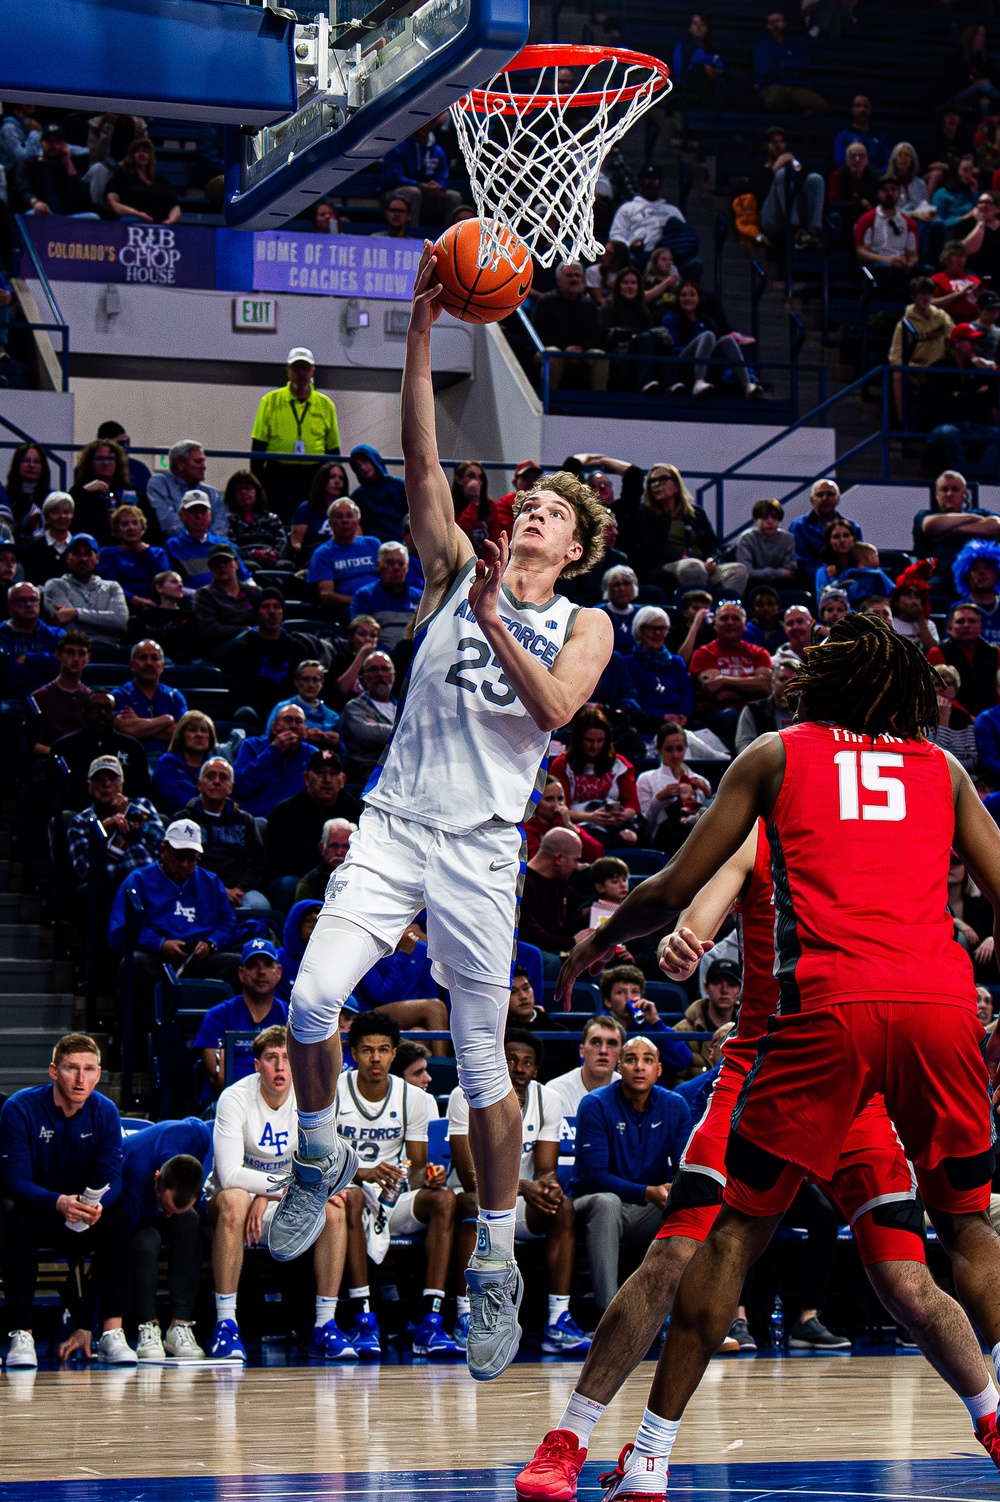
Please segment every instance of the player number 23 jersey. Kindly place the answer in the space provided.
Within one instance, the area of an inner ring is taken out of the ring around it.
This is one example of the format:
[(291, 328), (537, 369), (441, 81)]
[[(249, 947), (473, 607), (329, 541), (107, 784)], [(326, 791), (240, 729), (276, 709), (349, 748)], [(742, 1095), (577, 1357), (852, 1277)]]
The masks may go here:
[[(549, 738), (548, 732), (540, 730), (508, 682), (471, 609), (468, 596), (474, 577), (473, 560), (460, 571), (440, 607), (418, 628), (404, 705), (389, 745), (364, 794), (366, 803), (449, 832), (466, 833), (494, 818), (518, 824), (538, 800)], [(561, 595), (540, 606), (520, 602), (503, 586), (499, 606), (502, 622), (520, 647), (549, 669), (571, 634), (578, 608)]]

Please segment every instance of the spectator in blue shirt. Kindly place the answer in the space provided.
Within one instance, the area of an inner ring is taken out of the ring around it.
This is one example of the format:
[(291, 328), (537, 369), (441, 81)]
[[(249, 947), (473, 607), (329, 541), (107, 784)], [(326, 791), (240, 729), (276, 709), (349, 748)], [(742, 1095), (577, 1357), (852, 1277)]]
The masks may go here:
[(634, 684), (641, 712), (654, 727), (668, 717), (683, 725), (694, 712), (694, 697), (689, 670), (682, 659), (665, 648), (666, 635), (670, 628), (669, 615), (658, 606), (644, 606), (637, 611), (632, 622), (632, 634), (636, 645), (624, 664)]
[(171, 447), (168, 454), (169, 470), (157, 472), (148, 482), (146, 494), (165, 538), (181, 532), (180, 510), (185, 496), (196, 487), (208, 498), (211, 508), (211, 523), (213, 531), (221, 537), (228, 535), (228, 515), (221, 492), (205, 482), (206, 458), (202, 444), (194, 440), (182, 440)]
[(119, 582), (129, 604), (155, 606), (151, 582), (171, 566), (164, 548), (150, 545), (143, 540), (147, 525), (146, 517), (138, 506), (124, 504), (115, 508), (110, 517), (110, 528), (114, 542), (100, 549), (98, 569), (100, 577)]
[(383, 159), (380, 186), (386, 203), (389, 196), (402, 198), (410, 205), (413, 225), (424, 224), (445, 225), (461, 202), (461, 193), (448, 187), (449, 169), (447, 154), (433, 138), (433, 121), (427, 121), (410, 137), (388, 152)]
[[(207, 493), (202, 488), (186, 492), (181, 502), (179, 513), (181, 529), (167, 538), (165, 549), (171, 567), (180, 574), (187, 589), (197, 589), (213, 582), (208, 558), (214, 548), (227, 545), (225, 536), (212, 529), (212, 507)], [(237, 562), (237, 574), (244, 583), (250, 579), (250, 572), (236, 551), (231, 549)]]
[(353, 596), (361, 586), (375, 581), (377, 577), (376, 561), (380, 543), (378, 537), (361, 534), (360, 509), (348, 496), (333, 502), (327, 512), (332, 536), (330, 541), (321, 543), (312, 554), (307, 573), (307, 582), (316, 585), (320, 604), (329, 609), (338, 611), (349, 607)]
[(285, 1026), (287, 1022), (287, 1005), (275, 998), (275, 992), (282, 978), (282, 970), (276, 947), (268, 939), (256, 938), (247, 942), (241, 950), (238, 974), (240, 992), (228, 1000), (217, 1004), (206, 1012), (192, 1047), (200, 1050), (207, 1080), (206, 1100), (218, 1095), (225, 1086), (225, 1034), (232, 1031), (249, 1031), (258, 1033), (273, 1025)]
[[(213, 977), (235, 982), (239, 958), (229, 950), (237, 934), (233, 908), (222, 880), (211, 872), (198, 868), (203, 846), (199, 824), (188, 818), (179, 818), (168, 825), (156, 864), (134, 872), (118, 887), (112, 906), (108, 932), (109, 948), (120, 957), (126, 945), (134, 900), (139, 906), (139, 926), (133, 958), (133, 1034), (139, 1056), (144, 1051), (153, 989), (162, 978), (165, 963), (191, 977)], [(119, 1025), (129, 1000), (120, 986), (118, 995)]]
[(409, 556), (407, 550), (401, 542), (388, 541), (382, 544), (378, 551), (376, 564), (378, 577), (374, 582), (363, 585), (353, 596), (350, 606), (351, 618), (363, 614), (372, 616), (380, 623), (380, 645), (390, 653), (403, 637), (408, 626), (419, 605), (421, 592), (407, 583)]
[(620, 1212), (617, 1219), (605, 1216), (601, 1222), (608, 1245), (598, 1252), (603, 1264), (615, 1265), (622, 1242), (644, 1250), (657, 1234), (669, 1190), (694, 1123), (687, 1105), (679, 1095), (656, 1084), (663, 1070), (655, 1044), (646, 1038), (630, 1038), (621, 1049), (618, 1065), (620, 1079), (583, 1096), (577, 1108), (576, 1157), (572, 1187), (574, 1197), (599, 1193), (616, 1197)]
[(65, 633), (62, 627), (48, 625), (40, 620), (41, 594), (34, 584), (24, 581), (9, 586), (7, 596), (9, 618), (0, 625), (0, 697), (24, 699), (35, 689), (53, 680), (59, 671), (59, 665), (55, 657), (55, 647)]
[(359, 483), (351, 493), (351, 498), (360, 506), (362, 524), (366, 534), (374, 535), (382, 541), (401, 539), (402, 524), (408, 510), (404, 482), (389, 475), (385, 462), (378, 451), (370, 445), (359, 444), (350, 451), (349, 461)]
[(771, 10), (764, 20), (770, 39), (755, 44), (753, 50), (753, 81), (763, 107), (769, 111), (810, 115), (825, 113), (829, 107), (826, 100), (810, 86), (811, 70), (808, 48), (803, 38), (789, 38), (787, 18), (778, 10)]
[[(201, 1226), (197, 1208), (212, 1149), (212, 1128), (194, 1116), (181, 1120), (167, 1120), (128, 1134), (123, 1143), (122, 1200), (131, 1228), (132, 1313), (139, 1325), (137, 1352), (139, 1361), (161, 1362), (167, 1357), (187, 1361), (205, 1358), (194, 1334), (193, 1318), (200, 1280), (202, 1257)], [(165, 1242), (169, 1247), (168, 1287), (170, 1324), (164, 1339), (156, 1313), (159, 1262)]]
[[(814, 483), (810, 491), (810, 510), (791, 521), (788, 528), (794, 538), (796, 557), (811, 587), (815, 570), (825, 561), (824, 554), (829, 523), (834, 519), (845, 520), (837, 508), (841, 497), (839, 487), (833, 479), (823, 478)], [(848, 521), (856, 540), (862, 540), (862, 531), (856, 523)]]
[(0, 166), (12, 181), (16, 170), (22, 163), (36, 159), (41, 155), (41, 125), (33, 117), (31, 104), (12, 103), (7, 106), (7, 112), (0, 126)]
[(340, 715), (321, 700), (326, 673), (319, 660), (305, 659), (295, 670), (296, 695), (292, 698), (279, 701), (272, 710), (268, 718), (265, 730), (269, 732), (274, 719), (278, 712), (289, 705), (297, 706), (302, 709), (306, 719), (305, 739), (313, 748), (337, 750), (340, 743), (339, 727)]
[(11, 1335), (7, 1368), (30, 1368), (38, 1366), (33, 1336), (33, 1307), (40, 1248), (50, 1246), (69, 1258), (64, 1298), (73, 1324), (72, 1334), (58, 1346), (58, 1359), (64, 1360), (78, 1350), (91, 1357), (91, 1315), (85, 1312), (73, 1272), (80, 1256), (91, 1256), (102, 1330), (96, 1354), (109, 1365), (136, 1365), (136, 1354), (127, 1345), (122, 1328), (127, 1285), (127, 1222), (122, 1202), (122, 1144), (119, 1111), (110, 1099), (95, 1092), (101, 1077), (100, 1051), (91, 1036), (72, 1032), (58, 1039), (48, 1071), (50, 1084), (17, 1091), (0, 1109), (0, 1158), (4, 1174), (4, 1193), (14, 1203), (6, 1218), (3, 1251), (5, 1312)]
[(968, 542), (978, 538), (1000, 543), (1000, 516), (984, 508), (972, 504), (972, 496), (963, 475), (956, 470), (946, 469), (936, 477), (931, 507), (918, 510), (913, 519), (914, 550), (918, 558), (935, 557), (936, 567), (932, 582), (932, 589), (954, 595), (953, 566), (959, 554)]
[(267, 735), (246, 738), (239, 747), (235, 763), (235, 791), (238, 802), (254, 815), (268, 817), (277, 804), (301, 791), (303, 776), (317, 751), (305, 741), (306, 721), (304, 711), (297, 704), (289, 704), (276, 712)]
[(847, 149), (853, 142), (860, 142), (865, 146), (871, 166), (880, 176), (889, 169), (889, 144), (887, 138), (871, 131), (871, 101), (864, 93), (857, 93), (852, 100), (849, 125), (837, 133), (834, 139), (834, 159), (837, 167), (844, 169)]
[(119, 733), (126, 734), (144, 742), (151, 741), (170, 742), (180, 718), (187, 712), (187, 705), (183, 695), (177, 690), (166, 687), (160, 682), (164, 668), (164, 655), (158, 643), (149, 639), (138, 642), (131, 650), (130, 661), (133, 683), (118, 686), (113, 692), (116, 711), (115, 726)]

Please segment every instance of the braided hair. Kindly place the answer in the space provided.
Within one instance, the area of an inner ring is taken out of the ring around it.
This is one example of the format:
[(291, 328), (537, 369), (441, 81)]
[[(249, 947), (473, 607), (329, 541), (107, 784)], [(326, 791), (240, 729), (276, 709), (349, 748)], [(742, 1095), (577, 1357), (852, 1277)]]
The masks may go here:
[(804, 662), (788, 691), (798, 697), (798, 720), (828, 721), (860, 734), (874, 736), (889, 734), (916, 740), (924, 739), (924, 729), (938, 724), (938, 708), (934, 673), (916, 645), (900, 635), (879, 616), (850, 612), (834, 625), (825, 643), (805, 650)]

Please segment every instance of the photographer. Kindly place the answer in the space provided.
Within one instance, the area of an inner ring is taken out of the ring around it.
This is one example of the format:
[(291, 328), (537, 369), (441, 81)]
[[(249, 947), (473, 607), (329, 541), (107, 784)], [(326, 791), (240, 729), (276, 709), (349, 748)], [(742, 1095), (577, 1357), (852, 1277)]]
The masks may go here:
[(75, 816), (67, 828), (67, 840), (73, 869), (80, 882), (96, 881), (116, 887), (128, 871), (155, 863), (165, 832), (158, 813), (149, 801), (143, 798), (127, 799), (123, 792), (123, 768), (116, 757), (108, 755), (93, 759), (88, 771), (87, 789), (91, 800), (90, 807)]

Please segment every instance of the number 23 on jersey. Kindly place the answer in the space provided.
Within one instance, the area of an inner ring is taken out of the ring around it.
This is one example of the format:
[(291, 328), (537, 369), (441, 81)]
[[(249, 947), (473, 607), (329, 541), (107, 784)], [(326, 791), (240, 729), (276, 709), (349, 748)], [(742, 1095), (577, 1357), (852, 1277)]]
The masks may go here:
[(905, 787), (901, 779), (885, 773), (904, 767), (904, 758), (901, 754), (876, 751), (843, 750), (833, 757), (839, 773), (839, 816), (842, 821), (855, 820), (898, 822), (906, 817)]

